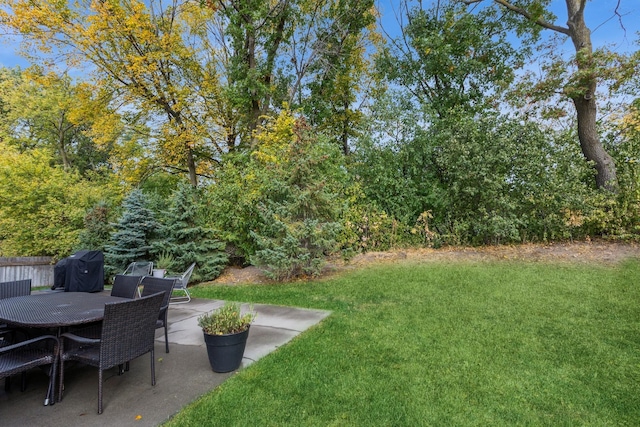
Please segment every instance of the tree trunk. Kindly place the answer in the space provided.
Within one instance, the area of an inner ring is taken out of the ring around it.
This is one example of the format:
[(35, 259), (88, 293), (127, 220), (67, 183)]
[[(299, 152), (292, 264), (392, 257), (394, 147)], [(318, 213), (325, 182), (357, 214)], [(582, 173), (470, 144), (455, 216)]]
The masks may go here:
[[(246, 34), (245, 47), (246, 63), (248, 71), (248, 76), (251, 76), (255, 71), (257, 66), (256, 53), (256, 45), (255, 34), (252, 32), (256, 30), (250, 29)], [(257, 128), (259, 123), (260, 111), (259, 95), (257, 89), (251, 86), (249, 95), (250, 99), (250, 107), (248, 125), (248, 129), (250, 136)], [(253, 137), (250, 138), (253, 142)], [(255, 82), (251, 85), (254, 86)]]
[(596, 178), (596, 183), (599, 188), (604, 188), (613, 192), (617, 192), (617, 179), (615, 162), (611, 156), (607, 153), (602, 144), (596, 126), (597, 110), (595, 96), (597, 83), (594, 71), (588, 72), (592, 65), (592, 46), (590, 32), (584, 21), (584, 10), (587, 0), (566, 0), (568, 15), (568, 21), (569, 35), (574, 45), (576, 53), (578, 72), (585, 76), (578, 84), (584, 90), (578, 95), (573, 95), (572, 99), (576, 109), (578, 128), (578, 135), (583, 154), (589, 160), (594, 162), (597, 173)]
[[(186, 150), (186, 163), (188, 171), (190, 183), (194, 188), (197, 187), (198, 181), (196, 166), (196, 162), (193, 153), (193, 149), (189, 141), (185, 139), (183, 143)], [(163, 102), (162, 104), (168, 114), (169, 120), (175, 122), (177, 127), (182, 135), (187, 134), (187, 130), (179, 111), (175, 111), (168, 102)]]
[(64, 113), (62, 113), (57, 123), (58, 139), (57, 143), (58, 147), (58, 151), (61, 157), (63, 165), (64, 170), (67, 171), (71, 169), (71, 163), (66, 150), (65, 141), (65, 134), (66, 136), (64, 121), (65, 117)]
[(573, 100), (577, 113), (578, 131), (578, 135), (582, 151), (586, 159), (594, 162), (597, 173), (596, 178), (596, 183), (599, 188), (604, 188), (613, 192), (617, 192), (617, 180), (615, 163), (613, 159), (606, 151), (603, 147), (596, 128), (596, 106), (593, 99), (586, 99), (583, 97), (574, 97)]
[(193, 150), (189, 147), (188, 149), (187, 147), (187, 162), (189, 174), (190, 182), (193, 187), (196, 188), (198, 184), (198, 180), (196, 170), (196, 166), (193, 154)]
[[(514, 4), (507, 0), (491, 0), (513, 13), (519, 14), (539, 26), (569, 36), (575, 47), (579, 80), (571, 83), (573, 87), (565, 87), (575, 106), (578, 125), (578, 135), (582, 151), (586, 159), (594, 162), (596, 170), (596, 186), (617, 193), (618, 187), (615, 162), (612, 157), (607, 153), (602, 144), (596, 127), (597, 109), (596, 105), (597, 71), (594, 67), (593, 58), (593, 51), (590, 31), (584, 20), (584, 10), (586, 6), (587, 0), (565, 0), (567, 8), (568, 19), (566, 28), (547, 22), (535, 14), (530, 13), (525, 9)], [(468, 4), (477, 3), (483, 0), (462, 0)]]

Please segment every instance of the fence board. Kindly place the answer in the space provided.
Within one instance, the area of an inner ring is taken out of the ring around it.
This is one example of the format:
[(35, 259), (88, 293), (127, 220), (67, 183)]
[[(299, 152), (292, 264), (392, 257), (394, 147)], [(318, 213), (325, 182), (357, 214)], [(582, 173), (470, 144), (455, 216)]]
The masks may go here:
[(45, 286), (49, 286), (53, 285), (54, 279), (54, 267), (52, 257), (0, 257), (0, 282), (28, 279), (32, 279), (32, 287)]

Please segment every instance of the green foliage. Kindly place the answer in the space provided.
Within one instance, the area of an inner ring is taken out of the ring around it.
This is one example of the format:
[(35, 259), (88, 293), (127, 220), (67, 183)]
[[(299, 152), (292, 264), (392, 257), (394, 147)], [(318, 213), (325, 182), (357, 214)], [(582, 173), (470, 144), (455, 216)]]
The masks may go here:
[(278, 80), (281, 76), (277, 59), (281, 53), (281, 50), (290, 38), (294, 27), (292, 20), (297, 1), (277, 2), (265, 2), (261, 0), (220, 0), (220, 18), (225, 22), (224, 31), (229, 42), (225, 47), (230, 57), (227, 64), (229, 85), (226, 89), (226, 95), (237, 115), (246, 145), (252, 137), (251, 133), (257, 129), (263, 115), (267, 114), (273, 100), (277, 106), (287, 99)]
[(402, 222), (392, 217), (365, 197), (359, 182), (346, 189), (348, 208), (344, 213), (342, 219), (343, 226), (338, 239), (344, 259), (348, 259), (359, 252), (388, 250), (406, 241), (404, 235), (407, 229)]
[(97, 173), (103, 174), (109, 170), (109, 149), (113, 141), (104, 141), (100, 144), (90, 137), (92, 127), (98, 116), (107, 112), (103, 103), (95, 100), (94, 88), (87, 83), (74, 83), (68, 75), (57, 76), (53, 73), (46, 74), (35, 66), (27, 70), (1, 70), (0, 75), (0, 96), (2, 104), (6, 106), (5, 118), (0, 122), (0, 133), (9, 144), (23, 150), (28, 150), (38, 147), (49, 151), (53, 159), (66, 170), (73, 169), (86, 176)]
[(155, 213), (147, 207), (147, 197), (140, 189), (135, 189), (126, 196), (122, 204), (122, 214), (114, 226), (116, 230), (112, 233), (110, 244), (106, 246), (105, 263), (109, 268), (115, 271), (123, 271), (130, 262), (144, 260), (148, 261), (152, 259), (151, 254), (152, 247), (151, 242), (158, 230), (159, 225), (155, 218)]
[(335, 250), (340, 217), (343, 207), (341, 196), (346, 177), (339, 148), (322, 137), (313, 135), (310, 128), (301, 120), (296, 120), (290, 112), (284, 111), (278, 118), (273, 120), (255, 136), (258, 143), (255, 151), (249, 156), (239, 156), (226, 161), (217, 178), (218, 184), (211, 190), (211, 218), (224, 233), (225, 238), (241, 256), (267, 268), (274, 277), (281, 278), (318, 273), (323, 256)]
[(605, 194), (601, 205), (607, 213), (603, 218), (610, 217), (611, 221), (603, 221), (609, 234), (617, 237), (638, 239), (640, 235), (640, 111), (640, 101), (636, 100), (624, 118), (608, 136), (607, 147), (615, 159), (618, 170), (618, 178), (620, 185), (620, 192), (614, 197)]
[(252, 175), (248, 173), (249, 157), (243, 154), (232, 154), (225, 157), (225, 161), (220, 169), (216, 171), (216, 183), (206, 188), (206, 198), (204, 215), (206, 224), (213, 224), (216, 229), (220, 230), (220, 238), (228, 244), (226, 250), (233, 263), (245, 264), (248, 260), (249, 256), (255, 252), (256, 248), (254, 240), (250, 237), (250, 230), (256, 226), (258, 216), (256, 210), (255, 202), (260, 195)]
[(378, 69), (391, 80), (402, 85), (423, 104), (442, 117), (452, 108), (464, 108), (470, 111), (478, 111), (488, 106), (495, 96), (505, 89), (514, 78), (514, 70), (520, 67), (524, 54), (528, 52), (524, 44), (519, 51), (514, 49), (508, 41), (503, 21), (496, 19), (496, 12), (490, 8), (484, 8), (474, 13), (465, 13), (466, 5), (458, 1), (443, 1), (426, 9), (416, 6), (408, 10), (408, 23), (402, 29), (402, 38), (391, 44), (393, 48), (386, 51), (378, 58)]
[(300, 13), (295, 26), (297, 31), (294, 35), (297, 44), (302, 46), (306, 43), (314, 46), (313, 61), (304, 62), (305, 56), (292, 56), (297, 70), (305, 70), (307, 77), (303, 90), (298, 92), (292, 102), (295, 107), (299, 104), (310, 124), (338, 144), (344, 153), (348, 154), (350, 150), (349, 141), (358, 134), (360, 124), (364, 119), (363, 111), (356, 107), (361, 87), (368, 85), (370, 71), (365, 52), (374, 37), (368, 29), (375, 21), (374, 1), (370, 0), (353, 0), (331, 1), (323, 1), (303, 2), (304, 6), (316, 11), (306, 14)]
[(52, 256), (60, 258), (68, 256), (78, 244), (86, 211), (100, 200), (112, 197), (113, 189), (103, 182), (83, 180), (77, 172), (66, 172), (60, 167), (51, 165), (55, 163), (48, 150), (36, 149), (21, 153), (0, 141), (0, 216), (0, 251), (3, 256)]
[(175, 260), (172, 254), (166, 251), (161, 251), (155, 259), (154, 263), (154, 267), (161, 269), (170, 270), (174, 267), (173, 266)]
[(260, 222), (250, 235), (255, 239), (257, 249), (252, 258), (253, 264), (266, 266), (270, 274), (277, 279), (292, 278), (303, 274), (312, 275), (319, 273), (324, 255), (336, 250), (336, 238), (340, 229), (339, 218), (343, 205), (339, 198), (345, 173), (341, 171), (341, 158), (339, 149), (321, 137), (314, 136), (311, 130), (302, 119), (295, 121), (288, 112), (284, 112), (257, 135), (260, 142), (257, 150), (252, 154), (256, 167), (270, 172), (261, 176), (262, 192), (265, 197), (258, 201), (257, 206)]
[(419, 214), (425, 210), (425, 205), (438, 206), (446, 195), (437, 193), (436, 169), (428, 166), (432, 161), (432, 155), (424, 132), (421, 128), (426, 118), (419, 108), (405, 97), (403, 93), (396, 91), (389, 91), (386, 95), (380, 96), (372, 106), (367, 132), (357, 140), (355, 150), (350, 159), (349, 168), (360, 189), (364, 194), (358, 198), (358, 204), (369, 203), (374, 205), (402, 223), (411, 225)]
[(255, 319), (256, 315), (251, 309), (248, 313), (241, 314), (240, 306), (238, 303), (227, 301), (223, 306), (211, 312), (202, 315), (198, 317), (198, 326), (202, 328), (204, 332), (210, 335), (224, 335), (237, 333), (245, 331)]
[[(543, 241), (609, 234), (617, 227), (612, 216), (615, 209), (606, 195), (595, 192), (590, 183), (592, 176), (589, 165), (584, 163), (570, 133), (559, 133), (537, 127), (534, 123), (488, 113), (471, 116), (463, 112), (450, 111), (448, 116), (438, 119), (434, 118), (426, 131), (408, 127), (405, 135), (395, 140), (387, 138), (384, 145), (363, 137), (351, 166), (352, 173), (357, 176), (367, 200), (383, 209), (391, 219), (398, 219), (403, 226), (386, 227), (385, 234), (399, 237), (398, 241), (421, 242), (431, 245), (450, 244), (494, 244), (529, 241)], [(403, 228), (414, 232), (410, 234), (399, 232)], [(408, 114), (396, 109), (397, 116)], [(425, 211), (431, 216), (425, 224)]]
[(170, 267), (164, 266), (176, 273), (183, 272), (195, 261), (196, 267), (190, 280), (197, 281), (206, 281), (215, 279), (222, 271), (227, 262), (227, 257), (223, 250), (225, 244), (216, 239), (216, 231), (203, 225), (201, 212), (200, 191), (183, 182), (179, 184), (171, 199), (171, 204), (169, 208), (162, 216), (162, 225), (159, 234), (160, 238), (153, 243), (153, 252), (157, 255), (158, 263), (163, 254), (171, 258)]
[[(347, 258), (357, 251), (383, 250), (400, 245), (482, 244), (553, 240), (602, 236), (637, 238), (640, 233), (640, 182), (637, 108), (626, 111), (620, 124), (608, 118), (598, 125), (618, 168), (619, 194), (594, 191), (592, 166), (577, 148), (578, 133), (560, 130), (575, 127), (567, 112), (568, 96), (584, 95), (595, 82), (630, 96), (637, 96), (640, 53), (618, 54), (605, 48), (581, 49), (571, 60), (553, 52), (553, 42), (541, 47), (540, 74), (525, 75), (515, 87), (512, 82), (542, 30), (532, 19), (555, 23), (548, 0), (519, 0), (513, 3), (532, 15), (526, 19), (494, 1), (403, 2), (407, 14), (402, 34), (385, 45), (374, 30), (376, 15), (373, 0), (296, 0), (286, 1), (232, 0), (180, 2), (180, 8), (159, 2), (42, 2), (36, 9), (30, 0), (6, 0), (0, 12), (2, 28), (22, 35), (24, 43), (44, 47), (43, 56), (62, 55), (70, 66), (89, 64), (100, 87), (40, 68), (0, 70), (0, 140), (13, 149), (2, 162), (0, 236), (3, 253), (67, 255), (72, 248), (104, 248), (113, 226), (108, 223), (126, 185), (140, 186), (146, 195), (146, 211), (160, 215), (165, 229), (149, 254), (149, 235), (133, 243), (134, 233), (119, 235), (118, 269), (133, 259), (161, 254), (165, 243), (178, 272), (196, 261), (195, 280), (215, 278), (226, 261), (222, 241), (231, 262), (257, 262), (279, 278), (318, 272), (323, 256), (339, 248)], [(285, 110), (278, 119), (268, 119), (285, 101), (299, 109), (309, 127)], [(190, 196), (184, 188), (172, 193), (188, 171), (191, 184), (209, 185)], [(507, 90), (516, 109), (503, 116)], [(597, 91), (599, 111), (603, 111), (603, 91)], [(552, 102), (536, 110), (531, 100)], [(111, 175), (118, 175), (121, 189), (111, 185)], [(522, 42), (515, 46), (509, 35), (515, 33)]]
[(109, 244), (112, 231), (112, 226), (109, 220), (110, 211), (108, 205), (103, 201), (101, 201), (90, 209), (84, 217), (84, 228), (80, 233), (77, 249), (99, 250), (104, 252), (105, 246)]
[(306, 275), (315, 275), (319, 274), (324, 263), (324, 256), (335, 249), (337, 237), (341, 227), (338, 222), (322, 223), (317, 220), (306, 219), (293, 222), (287, 217), (283, 222), (278, 214), (279, 209), (270, 209), (265, 207), (261, 216), (263, 226), (259, 233), (254, 232), (250, 233), (256, 241), (258, 249), (251, 259), (255, 265), (267, 267), (267, 274), (271, 279), (283, 280)]

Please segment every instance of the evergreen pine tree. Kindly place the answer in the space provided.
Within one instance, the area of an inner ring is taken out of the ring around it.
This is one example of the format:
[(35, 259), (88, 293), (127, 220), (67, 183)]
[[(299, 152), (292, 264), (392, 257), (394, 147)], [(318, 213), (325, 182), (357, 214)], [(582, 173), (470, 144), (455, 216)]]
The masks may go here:
[(155, 254), (168, 253), (173, 257), (172, 268), (178, 272), (183, 272), (195, 261), (196, 266), (191, 279), (197, 281), (212, 280), (220, 274), (227, 262), (227, 256), (224, 250), (224, 243), (216, 240), (214, 230), (201, 225), (198, 220), (199, 205), (198, 200), (198, 190), (185, 183), (179, 185), (178, 190), (174, 193), (171, 206), (167, 212), (165, 222), (161, 229), (162, 240), (157, 241), (155, 245)]
[(123, 210), (122, 215), (115, 226), (116, 230), (111, 237), (111, 245), (107, 246), (105, 254), (106, 264), (116, 271), (123, 271), (130, 262), (142, 260), (151, 260), (150, 252), (152, 248), (150, 243), (159, 227), (153, 211), (147, 207), (147, 200), (145, 195), (141, 190), (135, 189), (123, 201)]

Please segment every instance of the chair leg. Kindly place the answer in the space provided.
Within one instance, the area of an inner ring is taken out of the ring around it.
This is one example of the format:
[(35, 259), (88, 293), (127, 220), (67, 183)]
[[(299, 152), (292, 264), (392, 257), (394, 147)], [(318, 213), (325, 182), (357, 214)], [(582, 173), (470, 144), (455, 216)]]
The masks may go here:
[(118, 375), (122, 375), (125, 373), (123, 372), (128, 372), (130, 369), (130, 362), (127, 361), (125, 364), (122, 364), (118, 365)]
[(165, 331), (165, 337), (166, 353), (169, 353), (168, 333), (167, 323), (165, 319), (164, 329)]
[(191, 298), (189, 293), (187, 289), (183, 289), (181, 288), (179, 289), (174, 289), (174, 292), (184, 292), (185, 296), (179, 296), (171, 297), (170, 302), (172, 304), (186, 303), (190, 302)]
[(155, 373), (155, 362), (154, 351), (152, 348), (150, 352), (151, 362), (151, 372), (152, 382), (152, 386), (155, 386), (156, 382)]
[(59, 364), (60, 366), (58, 390), (58, 402), (60, 402), (62, 398), (63, 394), (64, 378), (64, 361), (60, 360)]
[(54, 360), (51, 366), (49, 373), (49, 379), (50, 379), (48, 388), (48, 392), (45, 401), (45, 405), (54, 405), (56, 401), (55, 391), (57, 371), (58, 360)]
[(102, 369), (98, 369), (99, 375), (99, 381), (98, 388), (99, 386), (98, 395), (98, 414), (102, 414), (103, 410), (103, 405), (102, 401), (103, 393), (102, 387), (103, 377), (103, 373)]

